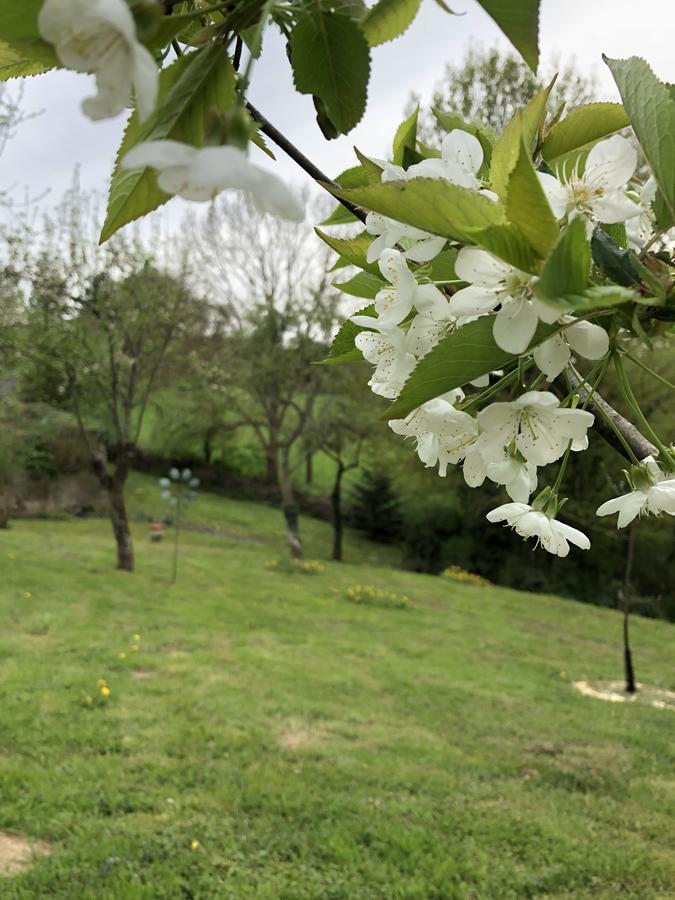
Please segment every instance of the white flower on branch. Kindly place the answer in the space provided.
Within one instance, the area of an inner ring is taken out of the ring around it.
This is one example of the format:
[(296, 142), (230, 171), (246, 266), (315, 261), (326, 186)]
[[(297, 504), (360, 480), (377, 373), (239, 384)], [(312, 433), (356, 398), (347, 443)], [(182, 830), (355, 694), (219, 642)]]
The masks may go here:
[(649, 514), (658, 515), (662, 513), (675, 516), (675, 474), (665, 475), (652, 456), (647, 457), (640, 466), (633, 469), (630, 474), (630, 480), (636, 489), (626, 494), (603, 503), (596, 511), (596, 515), (603, 516), (618, 513), (617, 528), (627, 527), (636, 517)]
[(369, 246), (367, 253), (367, 263), (372, 263), (381, 257), (386, 250), (405, 243), (409, 245), (404, 254), (405, 258), (418, 263), (428, 262), (435, 258), (443, 248), (446, 242), (445, 238), (435, 236), (429, 233), (376, 213), (371, 212), (366, 216), (365, 226), (368, 233), (377, 237)]
[(600, 326), (587, 321), (575, 321), (574, 317), (566, 315), (560, 318), (560, 324), (572, 323), (560, 333), (553, 336), (538, 346), (533, 353), (534, 361), (550, 382), (565, 369), (570, 360), (573, 351), (587, 360), (601, 360), (609, 351), (609, 337), (606, 331)]
[(641, 214), (642, 208), (626, 195), (627, 185), (637, 166), (637, 151), (627, 139), (618, 134), (597, 143), (589, 153), (582, 173), (579, 161), (570, 172), (560, 172), (560, 179), (546, 173), (537, 174), (555, 217), (559, 219), (581, 216), (586, 219), (590, 231), (594, 222), (613, 224), (624, 222)]
[(451, 321), (450, 304), (443, 294), (434, 284), (419, 284), (414, 275), (409, 269), (406, 260), (401, 252), (393, 249), (388, 249), (383, 252), (379, 262), (380, 271), (391, 287), (380, 290), (375, 297), (375, 306), (381, 325), (397, 325), (407, 317), (413, 308), (419, 313), (435, 321)]
[(41, 36), (52, 45), (64, 66), (75, 71), (95, 75), (98, 92), (96, 96), (85, 99), (82, 105), (84, 113), (91, 119), (97, 120), (116, 116), (126, 108), (133, 93), (136, 100), (140, 121), (147, 119), (154, 109), (157, 99), (159, 80), (158, 68), (150, 51), (138, 41), (135, 20), (128, 5), (122, 0), (45, 0), (38, 17), (38, 26)]
[(569, 543), (573, 544), (581, 549), (590, 549), (590, 541), (587, 536), (580, 531), (555, 519), (525, 503), (516, 502), (505, 504), (489, 512), (486, 517), (491, 522), (505, 522), (509, 525), (523, 538), (535, 537), (538, 544), (550, 553), (565, 558), (569, 553)]
[(487, 468), (487, 477), (497, 484), (504, 486), (509, 496), (513, 501), (525, 503), (536, 489), (538, 481), (537, 468), (534, 464), (523, 459), (518, 453), (512, 454), (505, 454), (501, 460), (488, 463)]
[(204, 202), (210, 201), (223, 190), (233, 189), (247, 192), (260, 213), (267, 213), (292, 221), (302, 221), (304, 214), (303, 206), (295, 195), (278, 176), (250, 162), (245, 152), (236, 147), (228, 145), (198, 148), (172, 140), (156, 140), (142, 143), (133, 148), (122, 160), (123, 169), (132, 169), (150, 167), (158, 171), (158, 185), (165, 192), (191, 201)]
[(357, 324), (364, 324), (377, 330), (360, 332), (355, 339), (355, 345), (361, 352), (367, 361), (376, 366), (368, 384), (374, 393), (389, 399), (395, 399), (402, 389), (405, 382), (415, 367), (418, 358), (409, 351), (407, 334), (396, 326), (379, 326), (377, 318), (370, 318), (369, 322), (365, 322), (369, 317), (356, 316), (351, 319)]
[(481, 430), (485, 455), (496, 460), (512, 442), (525, 460), (537, 466), (544, 466), (557, 460), (562, 456), (570, 442), (573, 450), (585, 449), (587, 445), (587, 430), (593, 424), (594, 416), (586, 410), (560, 408), (558, 399), (550, 392), (528, 391), (512, 402), (499, 402), (491, 404), (478, 414), (477, 420)]
[(482, 186), (477, 174), (483, 162), (483, 150), (481, 144), (475, 136), (459, 129), (454, 129), (443, 138), (440, 158), (428, 158), (409, 167), (406, 173), (407, 179), (421, 177), (444, 179), (454, 184), (473, 190), (479, 190)]
[(452, 311), (457, 318), (487, 315), (500, 306), (495, 319), (493, 333), (496, 343), (507, 352), (517, 354), (523, 353), (528, 347), (535, 333), (539, 319), (552, 324), (559, 317), (560, 311), (541, 302), (532, 294), (533, 277), (496, 258), (486, 251), (476, 247), (462, 247), (454, 264), (457, 277), (470, 284), (456, 292), (449, 303)]

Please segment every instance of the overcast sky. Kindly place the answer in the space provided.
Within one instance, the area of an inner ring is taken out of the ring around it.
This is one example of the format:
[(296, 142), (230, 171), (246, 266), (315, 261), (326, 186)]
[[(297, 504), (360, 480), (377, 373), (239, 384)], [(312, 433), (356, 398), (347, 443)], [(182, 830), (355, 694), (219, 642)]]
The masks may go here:
[[(407, 33), (397, 40), (375, 49), (367, 110), (363, 121), (351, 134), (336, 141), (325, 142), (315, 122), (311, 98), (295, 95), (283, 44), (270, 34), (262, 58), (255, 70), (250, 96), (256, 106), (331, 177), (354, 163), (352, 144), (372, 156), (385, 156), (411, 90), (428, 99), (447, 62), (460, 60), (468, 47), (475, 44), (508, 46), (500, 31), (474, 0), (452, 0), (450, 5), (464, 16), (450, 16), (431, 0), (424, 0), (420, 15)], [(91, 78), (61, 71), (26, 80), (24, 102), (25, 112), (44, 110), (43, 114), (23, 124), (0, 161), (1, 186), (13, 186), (16, 197), (28, 186), (33, 195), (49, 192), (44, 203), (55, 202), (68, 187), (75, 164), (80, 165), (83, 187), (104, 191), (126, 117), (94, 124), (80, 112), (80, 100), (91, 91)], [(612, 57), (644, 56), (661, 79), (675, 82), (675, 60), (671, 39), (675, 29), (675, 0), (542, 0), (541, 57), (545, 63), (557, 55), (563, 65), (574, 61), (580, 72), (596, 71), (602, 100), (618, 98), (609, 72), (600, 57), (603, 52)], [(279, 152), (277, 172), (301, 185), (305, 176)], [(176, 202), (170, 220), (181, 214)]]

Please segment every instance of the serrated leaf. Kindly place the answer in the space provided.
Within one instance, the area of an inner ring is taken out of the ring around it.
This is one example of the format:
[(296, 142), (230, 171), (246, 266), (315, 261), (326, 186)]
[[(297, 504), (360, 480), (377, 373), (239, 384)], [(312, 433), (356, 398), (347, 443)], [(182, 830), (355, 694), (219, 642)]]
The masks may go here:
[[(350, 362), (362, 359), (362, 354), (355, 346), (355, 338), (360, 332), (367, 330), (348, 319), (342, 325), (332, 343), (329, 357), (319, 363), (325, 365)], [(372, 304), (354, 313), (356, 315), (377, 317), (375, 308)]]
[(44, 73), (55, 67), (36, 60), (24, 57), (19, 50), (3, 41), (0, 41), (0, 81), (3, 82), (16, 78), (29, 77)]
[(587, 104), (574, 110), (567, 116), (552, 127), (542, 145), (541, 150), (542, 157), (548, 162), (610, 135), (629, 125), (627, 113), (621, 104), (600, 102)]
[(567, 306), (571, 306), (575, 313), (584, 313), (603, 308), (639, 301), (643, 299), (637, 292), (629, 288), (617, 285), (591, 287), (578, 294), (572, 293), (564, 295), (560, 299), (564, 301)]
[(539, 58), (538, 36), (539, 32), (539, 0), (479, 0), (480, 4), (507, 37), (533, 71), (537, 69)]
[(361, 20), (361, 27), (371, 48), (398, 37), (406, 31), (417, 16), (422, 0), (380, 0), (370, 8)]
[(618, 285), (627, 286), (641, 284), (640, 278), (633, 261), (634, 255), (630, 250), (621, 248), (603, 228), (595, 228), (591, 240), (591, 247), (593, 260), (600, 270)]
[(458, 253), (456, 249), (451, 248), (442, 251), (429, 263), (431, 280), (441, 282), (445, 281), (449, 282), (458, 279), (455, 270), (455, 265)]
[(670, 86), (659, 81), (647, 63), (642, 58), (632, 57), (626, 60), (611, 59), (603, 56), (614, 78), (633, 129), (651, 168), (666, 205), (675, 220), (675, 93)]
[(388, 286), (383, 279), (363, 270), (346, 282), (333, 282), (333, 286), (345, 293), (349, 295), (365, 299), (373, 299), (380, 290)]
[(136, 111), (132, 114), (119, 151), (111, 182), (107, 215), (100, 238), (102, 244), (122, 226), (143, 216), (167, 202), (171, 198), (158, 187), (156, 176), (151, 169), (122, 170), (120, 160), (137, 144), (147, 140), (170, 139), (202, 147), (205, 139), (207, 114), (210, 108), (227, 109), (235, 100), (235, 74), (230, 61), (219, 45), (214, 44), (194, 53), (186, 54), (161, 72), (159, 97), (156, 111), (148, 121), (141, 126)]
[(38, 16), (44, 0), (0, 0), (0, 40), (11, 45), (19, 58), (40, 63), (49, 68), (61, 65), (52, 45), (43, 40), (38, 29)]
[(355, 237), (347, 238), (337, 238), (324, 232), (320, 228), (315, 228), (316, 234), (348, 264), (356, 266), (379, 277), (380, 271), (376, 263), (368, 264), (366, 257), (367, 251), (374, 238), (365, 231)]
[[(378, 163), (364, 154), (355, 146), (354, 149), (355, 154), (367, 176), (367, 183), (373, 182), (378, 183), (380, 182), (383, 169)], [(357, 186), (355, 185), (345, 184), (345, 186)]]
[(419, 105), (413, 111), (399, 126), (396, 132), (393, 142), (393, 163), (396, 165), (403, 165), (405, 153), (406, 149), (414, 150), (416, 145), (416, 137), (419, 109)]
[(327, 115), (337, 131), (346, 134), (361, 120), (365, 110), (370, 69), (370, 56), (368, 43), (358, 24), (346, 14), (328, 12), (320, 6), (300, 16), (291, 34), (289, 42), (295, 87), (299, 92), (312, 94), (319, 99)]
[[(401, 418), (425, 402), (441, 395), (447, 391), (460, 387), (496, 369), (501, 369), (518, 357), (505, 351), (496, 344), (493, 336), (494, 316), (484, 316), (445, 336), (419, 363), (408, 379), (399, 397), (387, 412), (387, 418)], [(540, 323), (532, 342), (531, 347), (541, 342), (555, 330), (555, 326), (547, 326)]]
[(542, 132), (546, 111), (547, 100), (554, 83), (555, 77), (548, 86), (529, 101), (507, 124), (493, 147), (490, 171), (491, 186), (502, 199), (507, 189), (509, 176), (518, 159), (521, 144), (523, 140), (528, 151), (533, 156)]
[(579, 217), (572, 220), (562, 232), (551, 253), (544, 263), (535, 291), (544, 300), (556, 303), (565, 295), (580, 294), (585, 290), (589, 280), (591, 256), (590, 246), (586, 236), (585, 221)]
[(524, 142), (521, 142), (520, 154), (509, 178), (506, 196), (506, 213), (510, 222), (516, 226), (541, 257), (546, 257), (556, 243), (559, 233), (558, 225), (536, 173), (532, 160)]

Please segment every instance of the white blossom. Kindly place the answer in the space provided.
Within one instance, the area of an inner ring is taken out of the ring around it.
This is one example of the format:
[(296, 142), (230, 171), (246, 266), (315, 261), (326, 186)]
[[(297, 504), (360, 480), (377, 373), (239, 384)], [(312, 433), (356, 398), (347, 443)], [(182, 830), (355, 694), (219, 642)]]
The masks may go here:
[(150, 167), (158, 171), (158, 185), (165, 192), (188, 200), (202, 202), (210, 201), (223, 190), (234, 189), (247, 191), (258, 211), (293, 221), (301, 221), (304, 217), (303, 205), (278, 176), (250, 162), (243, 150), (228, 145), (199, 148), (171, 140), (156, 140), (142, 143), (133, 148), (122, 160), (122, 167), (128, 169)]
[(603, 516), (618, 513), (617, 528), (624, 528), (637, 517), (648, 514), (658, 515), (662, 513), (675, 516), (675, 474), (665, 475), (652, 457), (646, 457), (638, 471), (633, 470), (632, 477), (636, 489), (626, 494), (603, 503), (596, 511), (596, 515)]
[(475, 136), (459, 129), (454, 129), (443, 138), (440, 158), (429, 158), (410, 166), (406, 173), (407, 179), (418, 177), (439, 178), (472, 190), (478, 190), (482, 185), (476, 174), (483, 163), (483, 150), (479, 141)]
[(478, 414), (477, 420), (481, 429), (484, 453), (495, 460), (512, 442), (526, 461), (539, 467), (553, 462), (562, 456), (571, 441), (573, 450), (584, 449), (587, 443), (587, 430), (594, 421), (593, 415), (586, 410), (560, 408), (558, 399), (549, 392), (528, 391), (512, 402), (499, 402), (491, 404)]
[(379, 263), (380, 272), (392, 287), (381, 289), (375, 297), (375, 307), (382, 325), (396, 325), (402, 322), (414, 308), (421, 314), (435, 321), (450, 321), (449, 302), (440, 290), (433, 284), (419, 284), (409, 268), (402, 252), (392, 249), (383, 250)]
[(417, 359), (408, 349), (406, 332), (395, 326), (378, 326), (378, 320), (372, 317), (368, 323), (362, 321), (368, 317), (355, 316), (351, 319), (358, 324), (366, 324), (376, 331), (362, 331), (355, 337), (355, 345), (361, 352), (367, 361), (376, 366), (369, 382), (372, 392), (389, 399), (395, 399), (402, 389), (405, 382), (415, 367)]
[(527, 502), (531, 494), (536, 490), (538, 481), (537, 468), (534, 464), (525, 460), (517, 455), (509, 455), (504, 453), (503, 458), (496, 461), (488, 462), (487, 469), (487, 477), (497, 484), (504, 486), (509, 496), (515, 502)]
[(540, 545), (549, 552), (560, 557), (566, 557), (569, 553), (569, 542), (582, 549), (590, 549), (590, 542), (588, 537), (578, 530), (549, 516), (545, 512), (538, 511), (526, 503), (515, 502), (503, 505), (489, 512), (486, 518), (491, 522), (505, 522), (509, 525), (523, 538), (535, 537)]
[(82, 106), (84, 113), (92, 119), (97, 120), (116, 116), (126, 108), (133, 93), (136, 99), (140, 121), (146, 120), (153, 110), (157, 100), (159, 80), (158, 68), (150, 51), (138, 41), (135, 20), (125, 0), (45, 0), (38, 17), (38, 26), (41, 36), (52, 45), (64, 66), (75, 71), (95, 75), (98, 93), (84, 100)]
[(588, 360), (598, 360), (604, 357), (609, 349), (609, 337), (606, 331), (600, 326), (584, 320), (576, 322), (572, 316), (564, 315), (558, 320), (562, 324), (572, 323), (562, 331), (543, 342), (533, 351), (533, 359), (540, 370), (551, 381), (564, 370), (570, 360), (572, 351)]
[(371, 263), (380, 258), (385, 250), (405, 243), (410, 244), (404, 252), (405, 258), (418, 263), (429, 262), (438, 255), (446, 243), (446, 239), (402, 223), (374, 212), (369, 212), (366, 218), (365, 224), (366, 232), (376, 237), (367, 250), (367, 261)]
[(458, 278), (469, 283), (468, 287), (463, 288), (453, 295), (450, 305), (455, 317), (473, 317), (485, 315), (500, 307), (495, 319), (493, 333), (496, 343), (507, 352), (517, 354), (523, 353), (528, 347), (535, 333), (539, 320), (552, 323), (559, 317), (560, 311), (541, 302), (532, 294), (533, 277), (496, 258), (486, 251), (476, 247), (463, 247), (459, 252), (454, 266)]
[(578, 161), (570, 173), (560, 172), (560, 179), (545, 173), (537, 173), (541, 184), (553, 212), (557, 219), (569, 219), (580, 215), (587, 220), (590, 231), (594, 222), (613, 224), (623, 222), (640, 215), (642, 208), (626, 195), (627, 185), (637, 166), (637, 151), (627, 139), (618, 134), (597, 143), (588, 154), (582, 174)]

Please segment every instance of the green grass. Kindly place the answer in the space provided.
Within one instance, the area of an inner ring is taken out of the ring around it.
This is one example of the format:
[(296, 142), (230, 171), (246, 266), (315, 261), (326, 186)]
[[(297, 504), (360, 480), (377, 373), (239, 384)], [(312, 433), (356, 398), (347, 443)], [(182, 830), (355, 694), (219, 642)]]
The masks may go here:
[[(51, 842), (53, 851), (21, 875), (0, 880), (1, 898), (144, 898), (332, 898), (496, 899), (501, 898), (671, 898), (675, 896), (673, 712), (586, 699), (573, 691), (572, 680), (620, 676), (619, 617), (614, 612), (558, 599), (454, 582), (373, 565), (379, 551), (350, 539), (348, 551), (359, 564), (327, 564), (323, 575), (288, 574), (265, 567), (283, 548), (278, 511), (204, 496), (191, 512), (194, 521), (228, 534), (186, 533), (178, 585), (167, 584), (171, 543), (149, 544), (144, 523), (136, 523), (138, 571), (132, 576), (113, 571), (111, 535), (105, 521), (20, 522), (0, 537), (0, 685), (0, 828)], [(636, 619), (634, 635), (639, 679), (673, 689), (673, 625)], [(389, 609), (349, 603), (344, 592), (359, 583), (410, 597), (412, 608)], [(330, 540), (327, 525), (304, 522), (309, 556), (325, 557)], [(135, 513), (156, 514), (153, 484), (137, 478), (131, 486)], [(107, 679), (111, 697), (86, 705), (85, 694), (96, 698), (98, 678)], [(135, 632), (142, 636), (138, 653), (129, 649)]]

